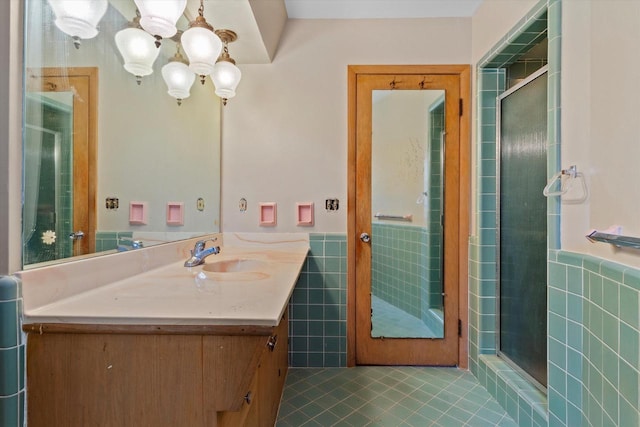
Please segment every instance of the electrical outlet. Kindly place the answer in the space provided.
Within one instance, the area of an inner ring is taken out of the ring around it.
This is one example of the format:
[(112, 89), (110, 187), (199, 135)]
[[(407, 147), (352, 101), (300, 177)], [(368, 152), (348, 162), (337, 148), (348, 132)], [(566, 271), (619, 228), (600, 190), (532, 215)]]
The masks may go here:
[(114, 197), (107, 197), (105, 201), (105, 205), (106, 209), (111, 210), (117, 210), (119, 206), (119, 199)]
[(198, 197), (196, 206), (198, 211), (204, 211), (205, 205), (204, 199), (203, 198), (199, 198)]
[(337, 211), (339, 208), (339, 199), (335, 198), (336, 199), (326, 199), (325, 202), (325, 209), (328, 211)]

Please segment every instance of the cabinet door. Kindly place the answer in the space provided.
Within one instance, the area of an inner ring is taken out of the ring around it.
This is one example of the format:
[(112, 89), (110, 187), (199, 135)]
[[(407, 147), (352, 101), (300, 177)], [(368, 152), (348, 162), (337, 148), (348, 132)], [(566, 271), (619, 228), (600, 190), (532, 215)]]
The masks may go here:
[(202, 401), (202, 365), (201, 336), (161, 335), (91, 334), (46, 334), (29, 334), (27, 348), (28, 426), (33, 427), (58, 427), (99, 425), (107, 427), (140, 426), (174, 427), (180, 425), (203, 426)]
[(271, 341), (273, 345), (269, 345), (261, 360), (259, 371), (259, 382), (258, 387), (261, 400), (259, 409), (260, 415), (260, 427), (272, 427), (275, 423), (288, 367), (288, 312), (285, 312), (283, 318), (272, 336)]
[(217, 412), (217, 427), (241, 427), (239, 426), (253, 427), (258, 426), (259, 421), (261, 395), (258, 389), (259, 373), (259, 369), (255, 374), (247, 393), (248, 399), (244, 401), (240, 410), (238, 411), (233, 411)]

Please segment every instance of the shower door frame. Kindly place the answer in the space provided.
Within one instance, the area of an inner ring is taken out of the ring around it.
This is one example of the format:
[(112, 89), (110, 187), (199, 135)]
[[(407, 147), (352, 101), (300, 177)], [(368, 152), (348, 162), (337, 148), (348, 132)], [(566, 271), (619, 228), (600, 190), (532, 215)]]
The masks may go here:
[(356, 104), (358, 75), (387, 75), (391, 77), (415, 74), (424, 75), (457, 75), (459, 82), (459, 115), (458, 119), (459, 147), (458, 179), (455, 187), (450, 190), (457, 193), (459, 200), (457, 214), (448, 219), (457, 222), (458, 230), (456, 241), (448, 243), (456, 247), (457, 261), (456, 271), (457, 279), (457, 309), (455, 314), (458, 320), (457, 349), (457, 367), (468, 368), (468, 245), (470, 209), (470, 163), (471, 149), (470, 145), (471, 123), (470, 81), (471, 69), (470, 65), (350, 65), (348, 69), (348, 169), (348, 222), (347, 245), (348, 256), (347, 281), (347, 366), (357, 365), (356, 342), (356, 272), (357, 246), (360, 242), (356, 213), (358, 209), (356, 197), (357, 179), (356, 161), (357, 157), (357, 111)]
[[(501, 250), (501, 217), (500, 213), (501, 185), (501, 147), (502, 136), (501, 132), (502, 100), (543, 75), (546, 74), (548, 79), (549, 65), (545, 65), (538, 70), (534, 72), (513, 86), (503, 92), (496, 97), (496, 171), (497, 175), (496, 182), (496, 353), (501, 358), (512, 368), (536, 387), (546, 394), (547, 388), (501, 351), (501, 315)], [(548, 157), (548, 148), (546, 154)]]

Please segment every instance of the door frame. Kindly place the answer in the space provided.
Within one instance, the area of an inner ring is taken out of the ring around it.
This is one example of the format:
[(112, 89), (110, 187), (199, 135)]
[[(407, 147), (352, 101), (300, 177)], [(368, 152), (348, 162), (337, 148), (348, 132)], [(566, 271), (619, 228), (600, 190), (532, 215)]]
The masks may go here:
[[(74, 148), (73, 171), (74, 193), (73, 200), (74, 208), (73, 231), (83, 230), (85, 235), (74, 247), (74, 256), (95, 253), (95, 237), (97, 226), (97, 142), (98, 134), (97, 130), (98, 112), (98, 67), (70, 67), (66, 68), (50, 67), (28, 69), (26, 85), (28, 91), (54, 92), (61, 91), (70, 91), (74, 92), (73, 125)], [(78, 184), (80, 191), (75, 191)], [(64, 239), (68, 236), (59, 236)], [(76, 208), (81, 205), (81, 209)]]
[(357, 115), (356, 100), (358, 75), (370, 74), (396, 76), (409, 75), (426, 75), (457, 74), (460, 80), (459, 155), (459, 185), (457, 189), (459, 196), (459, 205), (458, 222), (459, 226), (458, 241), (458, 318), (460, 322), (460, 333), (458, 339), (458, 367), (468, 368), (468, 240), (470, 225), (470, 165), (471, 143), (470, 139), (471, 109), (470, 65), (349, 65), (348, 70), (348, 153), (347, 236), (347, 366), (356, 366), (356, 247), (358, 240), (358, 231), (356, 227), (356, 186), (357, 172), (356, 168), (357, 156)]

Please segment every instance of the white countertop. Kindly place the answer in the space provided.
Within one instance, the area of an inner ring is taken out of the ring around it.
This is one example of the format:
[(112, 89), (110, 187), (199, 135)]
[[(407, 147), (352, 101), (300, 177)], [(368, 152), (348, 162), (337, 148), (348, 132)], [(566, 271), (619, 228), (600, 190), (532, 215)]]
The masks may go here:
[[(242, 325), (277, 326), (287, 305), (309, 249), (308, 236), (304, 234), (225, 234), (220, 236), (221, 254), (207, 256), (204, 265), (190, 268), (184, 267), (185, 248), (193, 247), (193, 241), (183, 244), (180, 250), (166, 251), (174, 254), (173, 259), (161, 265), (136, 274), (117, 277), (95, 286), (86, 286), (102, 271), (127, 270), (126, 265), (143, 260), (153, 266), (159, 262), (153, 258), (153, 248), (140, 249), (130, 253), (117, 254), (97, 258), (96, 269), (91, 270), (90, 260), (78, 261), (74, 269), (63, 263), (57, 271), (55, 266), (21, 272), (25, 302), (24, 323), (61, 323), (135, 325)], [(234, 260), (248, 260), (239, 272), (220, 272), (210, 271), (214, 264)], [(49, 296), (44, 298), (33, 288), (45, 288), (49, 288)], [(65, 277), (73, 276), (73, 280), (58, 280)], [(39, 301), (31, 301), (30, 295)], [(78, 274), (84, 275), (79, 281)]]

